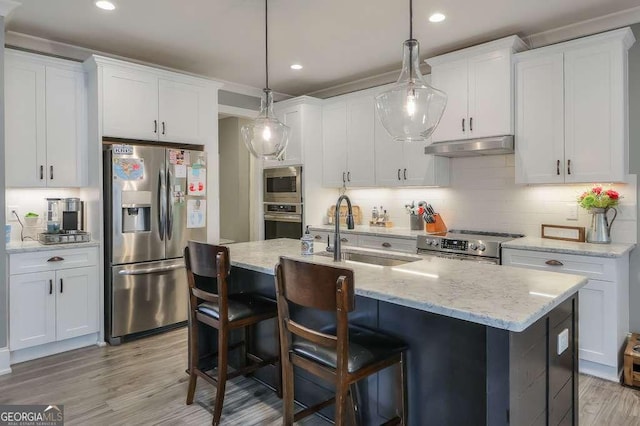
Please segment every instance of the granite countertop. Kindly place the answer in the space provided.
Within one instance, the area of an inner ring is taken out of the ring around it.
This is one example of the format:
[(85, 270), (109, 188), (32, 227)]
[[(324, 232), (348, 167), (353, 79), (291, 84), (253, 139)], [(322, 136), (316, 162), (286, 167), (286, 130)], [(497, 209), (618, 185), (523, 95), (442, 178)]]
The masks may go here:
[(94, 240), (89, 242), (75, 243), (58, 244), (44, 245), (37, 241), (13, 241), (6, 245), (6, 251), (8, 254), (17, 253), (21, 253), (42, 251), (53, 250), (68, 249), (92, 247), (99, 247), (101, 242)]
[[(567, 299), (587, 283), (587, 279), (582, 276), (504, 266), (483, 264), (431, 257), (414, 256), (423, 260), (392, 267), (384, 267), (342, 260), (338, 265), (354, 270), (356, 294), (383, 301), (515, 332), (522, 331)], [(300, 256), (300, 241), (288, 239), (271, 240), (229, 244), (231, 263), (234, 266), (272, 275), (281, 254), (287, 256), (319, 264), (336, 265), (332, 258), (317, 255)], [(315, 245), (316, 253), (323, 250), (320, 243)]]
[(542, 251), (552, 253), (561, 253), (577, 255), (582, 255), (598, 257), (616, 258), (625, 255), (634, 248), (636, 244), (626, 243), (596, 244), (557, 240), (535, 237), (525, 237), (516, 239), (503, 243), (501, 247), (506, 248), (523, 250)]
[[(430, 235), (423, 230), (411, 230), (410, 228), (394, 227), (389, 228), (381, 227), (372, 227), (368, 225), (356, 225), (354, 230), (347, 229), (345, 225), (340, 225), (340, 234), (353, 234), (400, 238), (412, 240), (416, 240), (418, 235)], [(309, 227), (310, 231), (315, 231), (334, 232), (335, 226), (333, 225), (310, 225)]]

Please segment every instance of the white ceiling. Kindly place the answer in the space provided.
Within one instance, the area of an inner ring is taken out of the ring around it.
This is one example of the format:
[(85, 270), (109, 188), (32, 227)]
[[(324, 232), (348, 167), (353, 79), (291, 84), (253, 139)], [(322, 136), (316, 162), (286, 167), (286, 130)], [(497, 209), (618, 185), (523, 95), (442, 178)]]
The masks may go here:
[[(8, 20), (7, 30), (31, 35), (256, 87), (264, 87), (264, 0), (113, 0), (117, 7), (112, 13), (96, 9), (93, 0), (20, 0), (22, 4)], [(270, 0), (269, 5), (270, 45), (270, 87), (276, 91), (297, 95), (304, 94), (400, 68), (401, 42), (408, 37), (408, 0)], [(421, 57), (427, 57), (512, 34), (526, 36), (638, 6), (638, 0), (414, 0), (414, 36), (421, 42)], [(444, 12), (448, 18), (443, 23), (431, 24), (426, 18), (435, 11)], [(301, 63), (305, 68), (295, 73), (288, 67), (293, 63)]]

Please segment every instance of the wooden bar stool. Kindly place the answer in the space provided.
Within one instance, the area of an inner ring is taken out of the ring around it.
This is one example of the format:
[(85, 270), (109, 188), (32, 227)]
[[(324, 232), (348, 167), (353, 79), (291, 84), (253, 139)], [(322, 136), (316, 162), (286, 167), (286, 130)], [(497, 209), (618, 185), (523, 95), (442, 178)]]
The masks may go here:
[[(277, 390), (279, 397), (281, 393), (279, 356), (267, 359), (263, 359), (250, 352), (248, 333), (250, 327), (261, 321), (277, 317), (277, 304), (272, 300), (256, 294), (246, 293), (229, 295), (227, 279), (230, 273), (230, 265), (229, 252), (227, 247), (189, 241), (184, 253), (190, 293), (190, 376), (186, 403), (192, 405), (198, 376), (217, 387), (212, 425), (219, 425), (224, 399), (226, 381), (235, 377), (248, 374), (265, 365), (275, 365), (278, 369)], [(199, 322), (218, 329), (218, 353), (217, 374), (216, 378), (199, 369), (198, 328)], [(227, 364), (228, 350), (242, 348), (247, 366), (229, 373)], [(245, 328), (245, 341), (231, 346), (228, 345), (230, 330)], [(208, 292), (196, 287), (196, 283), (202, 283), (202, 280), (217, 283), (217, 293)]]
[[(346, 424), (348, 408), (350, 421), (356, 423), (354, 398), (350, 390), (357, 381), (394, 364), (399, 364), (401, 379), (401, 403), (400, 413), (385, 424), (406, 424), (407, 406), (405, 343), (395, 338), (371, 329), (348, 324), (348, 313), (355, 309), (354, 278), (352, 270), (280, 257), (280, 262), (276, 266), (276, 280), (282, 366), (283, 372), (283, 424), (289, 425), (331, 404), (336, 403), (335, 424), (340, 426)], [(335, 397), (294, 414), (294, 365), (336, 385)], [(336, 313), (336, 326), (315, 331), (292, 320), (289, 313), (289, 301), (303, 308), (312, 308)]]

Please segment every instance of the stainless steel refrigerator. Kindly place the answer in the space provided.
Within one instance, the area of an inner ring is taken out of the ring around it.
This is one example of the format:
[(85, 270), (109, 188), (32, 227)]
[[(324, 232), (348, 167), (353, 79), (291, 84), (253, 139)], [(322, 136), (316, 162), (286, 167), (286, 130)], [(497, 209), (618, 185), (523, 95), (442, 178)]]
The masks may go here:
[(188, 287), (182, 252), (188, 240), (206, 241), (206, 154), (202, 152), (151, 146), (121, 144), (104, 146), (105, 244), (105, 324), (107, 340), (112, 344), (119, 344), (125, 336), (153, 331), (186, 321), (188, 310)]

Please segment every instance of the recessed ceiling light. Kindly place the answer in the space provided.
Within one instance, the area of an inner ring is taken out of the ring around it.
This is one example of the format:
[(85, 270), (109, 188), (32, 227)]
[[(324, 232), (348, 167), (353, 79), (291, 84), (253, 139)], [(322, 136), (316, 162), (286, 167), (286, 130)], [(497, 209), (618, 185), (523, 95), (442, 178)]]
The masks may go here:
[(293, 64), (289, 67), (293, 70), (300, 70), (304, 67), (302, 65), (298, 64)]
[(105, 10), (111, 11), (115, 9), (116, 8), (115, 4), (109, 1), (103, 0), (98, 0), (100, 1), (96, 1), (95, 4), (98, 8)]
[(446, 18), (447, 17), (443, 14), (438, 12), (433, 14), (429, 17), (429, 21), (433, 23), (436, 23), (444, 21)]

